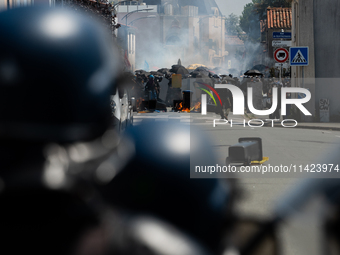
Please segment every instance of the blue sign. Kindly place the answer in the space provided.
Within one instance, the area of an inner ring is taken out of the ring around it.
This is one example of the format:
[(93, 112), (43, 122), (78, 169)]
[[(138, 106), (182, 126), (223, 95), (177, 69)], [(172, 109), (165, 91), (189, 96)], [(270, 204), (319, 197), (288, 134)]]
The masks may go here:
[(290, 47), (289, 55), (290, 59), (290, 65), (293, 66), (308, 66), (309, 64), (309, 48), (307, 47)]
[(273, 39), (291, 39), (291, 32), (273, 32)]

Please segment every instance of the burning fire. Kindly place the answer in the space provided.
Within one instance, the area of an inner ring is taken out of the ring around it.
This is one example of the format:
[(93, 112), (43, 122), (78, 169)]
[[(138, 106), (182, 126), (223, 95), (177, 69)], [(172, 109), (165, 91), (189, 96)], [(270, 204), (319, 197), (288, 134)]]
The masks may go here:
[(201, 102), (197, 102), (195, 105), (195, 107), (194, 105), (191, 109), (191, 111), (197, 112), (200, 111), (201, 106)]
[(177, 111), (188, 112), (188, 113), (192, 112), (196, 112), (200, 111), (201, 103), (202, 102), (198, 102), (195, 104), (196, 105), (190, 108), (191, 109), (187, 108), (183, 108), (183, 102), (180, 102), (177, 107)]
[(183, 108), (183, 102), (182, 102), (179, 104), (178, 111), (186, 112), (190, 112), (190, 109), (188, 108)]

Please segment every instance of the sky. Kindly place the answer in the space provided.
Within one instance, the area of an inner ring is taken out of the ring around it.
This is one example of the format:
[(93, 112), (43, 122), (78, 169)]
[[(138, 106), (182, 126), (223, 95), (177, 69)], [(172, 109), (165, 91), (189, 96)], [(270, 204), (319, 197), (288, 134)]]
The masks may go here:
[(251, 0), (215, 0), (222, 13), (222, 15), (227, 16), (232, 13), (237, 14), (235, 15), (240, 16), (241, 15), (245, 5), (251, 2)]

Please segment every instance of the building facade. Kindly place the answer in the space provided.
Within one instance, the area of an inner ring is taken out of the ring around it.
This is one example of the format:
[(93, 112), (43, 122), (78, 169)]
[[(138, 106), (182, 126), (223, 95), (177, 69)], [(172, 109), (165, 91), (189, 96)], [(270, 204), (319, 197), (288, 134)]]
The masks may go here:
[(278, 40), (291, 40), (289, 39), (277, 39), (273, 38), (273, 32), (291, 32), (292, 24), (292, 12), (291, 8), (268, 7), (267, 10), (267, 19), (260, 22), (261, 28), (261, 41), (263, 50), (262, 59), (262, 63), (268, 66), (273, 66), (275, 62), (273, 56), (274, 52), (276, 48), (272, 46), (273, 41)]
[(340, 121), (340, 101), (338, 98), (340, 94), (340, 71), (340, 63), (339, 59), (340, 49), (340, 2), (337, 0), (294, 0), (292, 3), (293, 25), (292, 30), (292, 46), (307, 46), (309, 49), (309, 62), (308, 66), (298, 67), (292, 67), (292, 85), (302, 87), (309, 89), (312, 95), (312, 98), (308, 106), (309, 110), (313, 113), (314, 120), (320, 120), (320, 110), (324, 106), (322, 102), (328, 102), (329, 117), (329, 121)]
[[(146, 64), (152, 69), (170, 67), (180, 59), (184, 65), (189, 65), (195, 63), (199, 63), (211, 66), (219, 66), (223, 65), (227, 54), (225, 50), (225, 25), (224, 18), (221, 14), (214, 0), (195, 1), (189, 0), (182, 1), (174, 0), (147, 0), (143, 1), (120, 1), (117, 5), (117, 21), (122, 26), (118, 29), (117, 37), (121, 44), (122, 50), (129, 52), (129, 44), (135, 48), (131, 50), (136, 54), (128, 54), (128, 59), (131, 64), (130, 70), (145, 68)], [(119, 30), (129, 30), (133, 39), (132, 45), (127, 36), (128, 32), (120, 32)]]

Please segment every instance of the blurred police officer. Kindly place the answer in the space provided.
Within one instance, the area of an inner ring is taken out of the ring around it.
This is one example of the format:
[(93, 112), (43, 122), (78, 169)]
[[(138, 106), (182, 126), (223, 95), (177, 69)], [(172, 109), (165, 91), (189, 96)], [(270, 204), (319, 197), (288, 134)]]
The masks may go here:
[(95, 21), (65, 9), (60, 9), (31, 7), (15, 9), (0, 13), (1, 48), (0, 63), (0, 211), (1, 254), (27, 254), (102, 254), (106, 251), (105, 234), (99, 208), (95, 199), (96, 193), (90, 183), (74, 174), (82, 171), (83, 167), (76, 167), (77, 163), (84, 162), (96, 151), (88, 143), (102, 136), (109, 126), (111, 113), (110, 104), (110, 96), (116, 77), (118, 55), (114, 47), (107, 41), (101, 28)]

